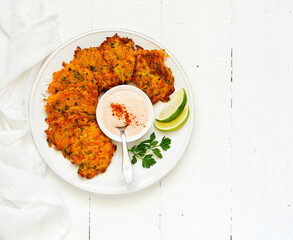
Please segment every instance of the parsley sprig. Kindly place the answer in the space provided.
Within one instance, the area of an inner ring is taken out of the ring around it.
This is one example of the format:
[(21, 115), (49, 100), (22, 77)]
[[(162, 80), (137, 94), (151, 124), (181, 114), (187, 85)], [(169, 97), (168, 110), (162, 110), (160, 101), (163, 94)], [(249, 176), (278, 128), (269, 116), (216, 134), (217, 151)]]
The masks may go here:
[(137, 145), (135, 145), (130, 149), (129, 150), (132, 154), (132, 158), (131, 163), (134, 164), (137, 162), (137, 158), (141, 159), (143, 168), (149, 168), (156, 163), (155, 158), (154, 160), (153, 154), (159, 158), (163, 158), (161, 151), (162, 148), (165, 152), (166, 151), (170, 148), (171, 140), (171, 139), (164, 137), (162, 139), (160, 143), (156, 140), (156, 136), (154, 132), (150, 135), (150, 138), (146, 140), (143, 141)]

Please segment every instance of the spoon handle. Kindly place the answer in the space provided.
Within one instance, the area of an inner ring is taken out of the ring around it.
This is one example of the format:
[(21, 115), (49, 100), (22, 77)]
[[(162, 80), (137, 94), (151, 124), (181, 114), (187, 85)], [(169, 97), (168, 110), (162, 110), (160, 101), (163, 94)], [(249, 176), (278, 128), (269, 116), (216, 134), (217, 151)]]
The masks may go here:
[(125, 133), (124, 128), (122, 131), (121, 129), (122, 151), (122, 168), (126, 182), (128, 183), (132, 182), (133, 176), (133, 171), (132, 166), (128, 152), (128, 150), (127, 146)]

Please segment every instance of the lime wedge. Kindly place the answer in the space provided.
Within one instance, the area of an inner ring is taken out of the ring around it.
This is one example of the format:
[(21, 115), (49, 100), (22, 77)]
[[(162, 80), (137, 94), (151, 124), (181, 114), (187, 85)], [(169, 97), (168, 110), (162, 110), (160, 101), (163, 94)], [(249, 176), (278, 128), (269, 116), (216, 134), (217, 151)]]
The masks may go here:
[(155, 121), (155, 123), (154, 124), (157, 129), (163, 131), (171, 131), (179, 129), (180, 127), (184, 125), (184, 124), (188, 118), (189, 114), (189, 107), (190, 106), (186, 105), (183, 110), (181, 114), (174, 120), (170, 122), (163, 122)]
[(160, 122), (169, 122), (177, 118), (182, 112), (186, 104), (187, 100), (187, 96), (185, 91), (183, 87), (182, 89), (178, 90), (175, 94), (165, 106), (160, 113), (156, 120)]

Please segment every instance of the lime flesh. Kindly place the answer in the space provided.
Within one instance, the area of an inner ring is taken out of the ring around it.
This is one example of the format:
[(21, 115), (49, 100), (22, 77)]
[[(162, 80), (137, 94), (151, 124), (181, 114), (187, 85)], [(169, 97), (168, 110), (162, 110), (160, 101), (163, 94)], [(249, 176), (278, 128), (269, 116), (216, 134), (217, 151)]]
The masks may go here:
[(154, 124), (157, 129), (163, 131), (173, 131), (178, 129), (183, 126), (186, 121), (187, 121), (189, 114), (189, 107), (190, 106), (186, 105), (183, 110), (181, 114), (174, 120), (169, 122), (163, 122), (155, 121), (155, 123)]
[(186, 104), (187, 100), (187, 96), (185, 91), (183, 87), (182, 89), (178, 90), (175, 94), (165, 106), (160, 113), (156, 120), (160, 122), (168, 122), (172, 121), (178, 117), (182, 112)]

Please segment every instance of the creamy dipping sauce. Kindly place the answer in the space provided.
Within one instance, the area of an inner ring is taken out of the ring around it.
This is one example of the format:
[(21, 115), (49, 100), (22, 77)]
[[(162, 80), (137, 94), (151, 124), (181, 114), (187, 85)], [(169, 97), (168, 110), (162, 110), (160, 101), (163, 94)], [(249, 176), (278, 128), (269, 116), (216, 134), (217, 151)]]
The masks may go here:
[(125, 131), (126, 137), (130, 137), (135, 135), (142, 131), (146, 126), (149, 119), (149, 113), (148, 104), (144, 97), (134, 91), (125, 89), (111, 93), (104, 99), (101, 108), (101, 119), (106, 129), (113, 134), (120, 137), (120, 131), (116, 127), (128, 125)]

